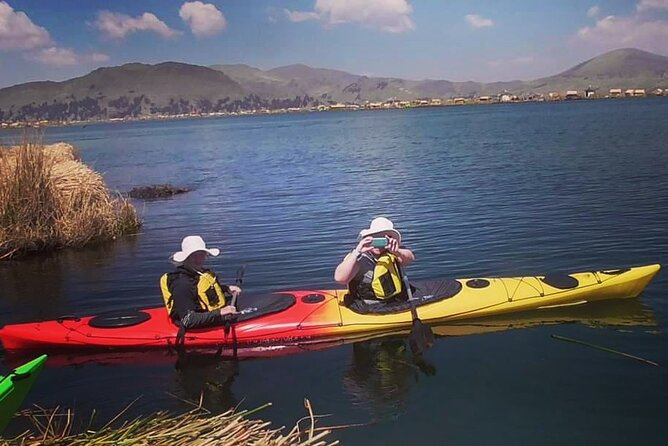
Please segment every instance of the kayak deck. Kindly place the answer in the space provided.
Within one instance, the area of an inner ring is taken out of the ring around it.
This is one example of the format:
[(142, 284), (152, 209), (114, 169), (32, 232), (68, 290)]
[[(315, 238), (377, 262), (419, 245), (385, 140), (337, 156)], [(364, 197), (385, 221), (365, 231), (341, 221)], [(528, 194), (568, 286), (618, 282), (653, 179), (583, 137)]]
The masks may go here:
[(35, 382), (47, 359), (47, 355), (43, 355), (23, 365), (18, 367), (8, 375), (0, 378), (0, 433), (2, 433), (14, 414), (20, 406)]
[[(484, 317), (542, 308), (602, 300), (637, 297), (661, 268), (659, 264), (625, 269), (576, 273), (568, 275), (531, 276), (504, 278), (474, 278), (450, 280), (448, 287), (433, 287), (433, 281), (415, 283), (419, 317), (425, 322), (434, 323)], [(360, 337), (366, 334), (388, 332), (411, 326), (412, 319), (408, 304), (400, 303), (389, 311), (355, 311), (344, 304), (345, 290), (308, 290), (275, 293), (275, 300), (291, 296), (295, 300), (287, 308), (253, 317), (253, 312), (264, 313), (255, 306), (267, 299), (245, 294), (239, 301), (239, 309), (245, 314), (230, 327), (213, 327), (187, 331), (184, 344), (191, 347), (276, 345), (321, 342)], [(96, 327), (95, 317), (74, 318), (6, 326), (0, 330), (0, 338), (6, 351), (37, 349), (54, 350), (160, 348), (176, 347), (178, 328), (170, 321), (164, 307), (141, 310), (141, 317), (128, 326)], [(447, 290), (448, 295), (430, 293), (434, 290)]]

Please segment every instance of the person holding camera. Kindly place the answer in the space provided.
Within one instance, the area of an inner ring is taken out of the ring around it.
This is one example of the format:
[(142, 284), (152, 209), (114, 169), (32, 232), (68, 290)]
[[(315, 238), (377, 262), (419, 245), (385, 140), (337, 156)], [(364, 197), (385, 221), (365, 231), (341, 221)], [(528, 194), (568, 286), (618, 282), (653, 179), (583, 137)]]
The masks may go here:
[(409, 249), (401, 246), (401, 234), (394, 227), (392, 221), (384, 217), (377, 217), (372, 220), (370, 226), (360, 232), (358, 244), (343, 260), (337, 267), (334, 274), (335, 282), (349, 286), (346, 298), (346, 304), (350, 306), (360, 301), (364, 304), (372, 305), (393, 300), (406, 300), (408, 296), (404, 286), (401, 268), (405, 267), (415, 260), (415, 254)]

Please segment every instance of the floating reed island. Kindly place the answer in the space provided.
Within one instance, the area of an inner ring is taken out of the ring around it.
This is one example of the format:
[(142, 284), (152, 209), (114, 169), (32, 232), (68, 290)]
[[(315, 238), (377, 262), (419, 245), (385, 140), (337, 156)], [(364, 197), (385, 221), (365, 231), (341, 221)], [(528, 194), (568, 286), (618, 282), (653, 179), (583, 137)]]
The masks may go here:
[(285, 432), (285, 428), (272, 428), (270, 422), (248, 418), (253, 414), (271, 405), (270, 403), (250, 411), (239, 411), (231, 410), (218, 415), (212, 415), (200, 407), (178, 416), (162, 411), (130, 421), (120, 423), (120, 426), (114, 427), (127, 408), (103, 426), (98, 428), (91, 427), (92, 421), (78, 433), (72, 433), (73, 415), (70, 410), (48, 410), (40, 409), (21, 412), (20, 416), (27, 418), (33, 426), (33, 431), (29, 430), (14, 438), (5, 440), (2, 444), (9, 446), (63, 445), (74, 446), (133, 445), (206, 446), (243, 446), (247, 445), (264, 446), (333, 446), (339, 442), (324, 439), (335, 429), (347, 426), (327, 427), (316, 427), (316, 418), (313, 414), (309, 400), (304, 400), (309, 415), (298, 421), (290, 431)]
[(125, 234), (136, 233), (142, 225), (135, 208), (128, 200), (109, 190), (100, 174), (81, 162), (76, 149), (71, 144), (61, 143), (48, 145), (32, 142), (25, 138), (19, 146), (0, 147), (0, 260), (20, 257), (32, 253), (68, 247), (82, 247), (89, 244), (111, 240)]
[(160, 185), (141, 186), (135, 187), (128, 192), (127, 195), (132, 198), (150, 200), (152, 199), (169, 198), (173, 196), (190, 192), (190, 189), (174, 186), (170, 184), (158, 184)]

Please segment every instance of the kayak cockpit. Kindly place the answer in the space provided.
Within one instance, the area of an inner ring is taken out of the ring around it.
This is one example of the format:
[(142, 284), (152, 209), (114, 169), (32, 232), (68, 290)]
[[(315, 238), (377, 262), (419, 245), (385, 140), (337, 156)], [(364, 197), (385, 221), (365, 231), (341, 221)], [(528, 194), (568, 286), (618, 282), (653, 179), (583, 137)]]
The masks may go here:
[[(462, 289), (462, 285), (459, 281), (451, 279), (439, 279), (441, 280), (418, 281), (411, 284), (414, 305), (419, 306), (441, 301), (456, 296)], [(359, 314), (384, 314), (405, 312), (410, 310), (411, 304), (408, 300), (372, 301), (357, 299), (349, 303), (348, 306), (351, 310)]]

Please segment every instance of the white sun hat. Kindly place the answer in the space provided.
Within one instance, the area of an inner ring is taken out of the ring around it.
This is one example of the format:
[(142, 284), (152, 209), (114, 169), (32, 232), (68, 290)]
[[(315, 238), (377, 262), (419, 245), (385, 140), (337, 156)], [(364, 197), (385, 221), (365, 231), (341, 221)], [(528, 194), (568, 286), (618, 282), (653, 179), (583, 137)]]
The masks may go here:
[(394, 238), (401, 243), (401, 234), (394, 227), (392, 221), (384, 217), (377, 217), (372, 220), (369, 228), (360, 231), (359, 236), (361, 238), (381, 233), (388, 233)]
[(192, 253), (200, 251), (206, 252), (212, 256), (218, 256), (221, 251), (217, 248), (207, 248), (205, 243), (202, 237), (194, 235), (195, 236), (186, 236), (182, 241), (181, 246), (181, 250), (173, 254), (172, 259), (176, 262), (184, 262)]

